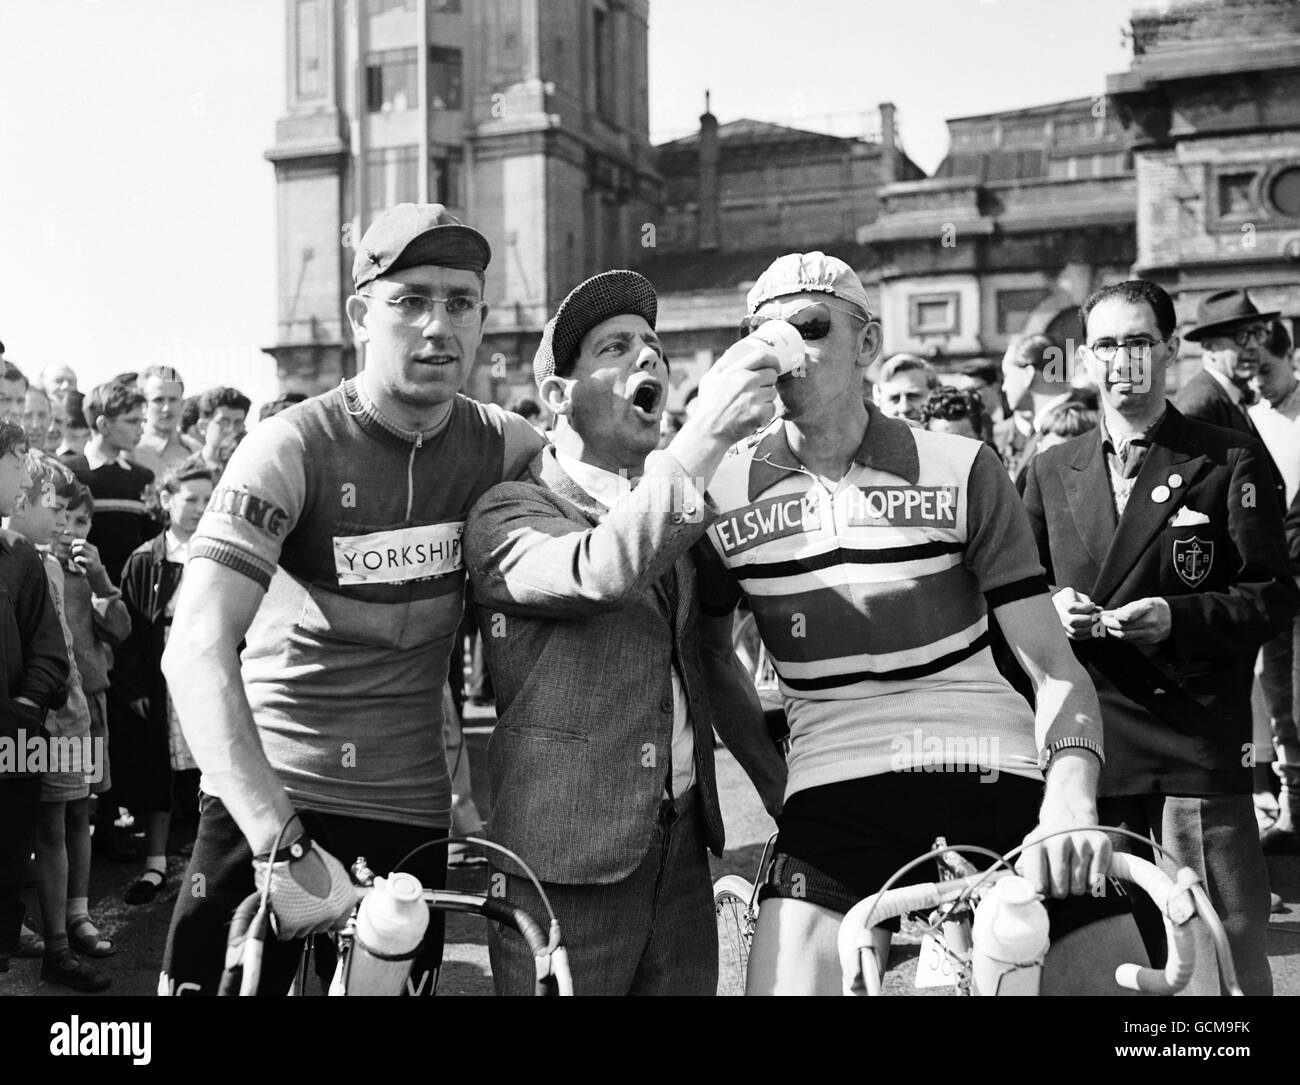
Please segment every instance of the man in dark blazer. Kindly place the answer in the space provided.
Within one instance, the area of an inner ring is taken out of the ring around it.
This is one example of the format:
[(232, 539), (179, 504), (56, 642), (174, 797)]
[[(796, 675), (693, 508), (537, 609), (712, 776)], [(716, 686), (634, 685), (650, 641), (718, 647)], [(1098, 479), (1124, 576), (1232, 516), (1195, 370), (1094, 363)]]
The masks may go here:
[[(1248, 436), (1187, 419), (1165, 399), (1165, 373), (1178, 351), (1172, 300), (1157, 285), (1139, 280), (1102, 288), (1081, 307), (1087, 343), (1082, 349), (1100, 389), (1104, 417), (1098, 430), (1041, 453), (1030, 465), (1025, 501), (1064, 627), (1091, 673), (1100, 698), (1108, 757), (1101, 774), (1099, 812), (1104, 822), (1152, 835), (1174, 858), (1201, 875), (1228, 932), (1241, 984), (1248, 994), (1272, 992), (1265, 941), (1270, 892), (1251, 799), (1252, 730), (1250, 698), (1255, 652), (1292, 616), (1300, 599), (1287, 568), (1280, 513), (1263, 448)], [(1193, 990), (1218, 993), (1209, 939), (1199, 946)]]
[[(665, 450), (655, 451), (668, 391), (668, 365), (654, 330), (657, 302), (650, 283), (631, 271), (610, 271), (589, 279), (569, 294), (546, 329), (533, 367), (541, 396), (557, 418), (553, 441), (534, 464), (534, 480), (494, 487), (470, 513), (465, 538), (466, 561), (500, 716), (488, 752), (493, 798), (491, 837), (524, 857), (546, 887), (568, 946), (576, 994), (714, 994), (717, 981), (717, 946), (707, 849), (721, 855), (723, 832), (714, 773), (712, 729), (715, 725), (774, 811), (784, 786), (784, 763), (767, 734), (756, 692), (730, 647), (730, 620), (699, 627), (695, 569), (688, 551), (715, 519), (703, 492), (729, 446), (772, 417), (776, 359), (747, 350), (726, 354), (703, 378), (693, 414)], [(533, 983), (533, 958), (518, 935), (493, 929), (488, 946), (498, 993), (529, 993)], [(526, 909), (541, 907), (531, 886), (507, 866), (501, 886)]]

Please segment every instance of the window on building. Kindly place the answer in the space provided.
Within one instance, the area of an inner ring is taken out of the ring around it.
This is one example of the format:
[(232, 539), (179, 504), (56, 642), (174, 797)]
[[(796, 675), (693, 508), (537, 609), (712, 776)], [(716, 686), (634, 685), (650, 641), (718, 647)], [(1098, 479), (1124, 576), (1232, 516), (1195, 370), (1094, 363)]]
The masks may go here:
[(366, 157), (366, 184), (367, 222), (371, 221), (382, 211), (399, 203), (416, 201), (418, 197), (418, 167), (419, 153), (417, 145), (370, 150)]
[(448, 14), (459, 13), (462, 11), (461, 0), (429, 0), (429, 9), (431, 13), (443, 13)]
[(463, 207), (463, 154), (459, 148), (450, 148), (445, 151), (430, 156), (430, 196), (433, 201), (454, 208)]
[(432, 109), (447, 110), (457, 110), (462, 108), (462, 53), (459, 49), (436, 46), (429, 46), (429, 62), (430, 105)]
[(367, 0), (367, 11), (370, 16), (374, 17), (391, 12), (403, 12), (414, 13), (417, 8), (417, 0)]
[(418, 108), (419, 102), (417, 87), (418, 60), (416, 48), (405, 48), (371, 53), (366, 67), (367, 89), (367, 107), (370, 112), (382, 112), (399, 111)]
[(993, 146), (995, 133), (993, 128), (989, 126), (954, 128), (951, 135), (952, 149), (967, 151), (982, 148), (988, 148)]
[(1062, 119), (1054, 123), (1054, 139), (1059, 143), (1091, 141), (1102, 136), (1105, 129), (1105, 118), (1088, 116), (1083, 118)]
[(320, 28), (320, 0), (298, 0), (295, 10), (297, 55), (296, 60), (296, 94), (301, 99), (318, 97), (322, 92), (322, 54)]
[(613, 73), (612, 32), (609, 13), (596, 7), (593, 11), (593, 54), (597, 113), (608, 120), (613, 120), (613, 102), (614, 98)]
[(1285, 216), (1300, 217), (1300, 165), (1285, 167), (1276, 174), (1269, 185), (1269, 199), (1275, 209)]
[(1002, 136), (1002, 146), (1007, 147), (1023, 147), (1039, 145), (1044, 141), (1044, 123), (1040, 120), (1036, 121), (1009, 122), (1003, 125)]
[(996, 328), (998, 333), (1010, 335), (1019, 334), (1023, 329), (1030, 315), (1051, 292), (1048, 288), (998, 290), (995, 297), (996, 315)]
[(1227, 217), (1253, 214), (1254, 208), (1252, 190), (1255, 177), (1254, 172), (1239, 172), (1228, 174), (1222, 174), (1217, 177), (1218, 208), (1220, 216)]
[(937, 334), (951, 334), (959, 331), (959, 295), (955, 293), (942, 294), (914, 295), (909, 299), (909, 334), (914, 337)]

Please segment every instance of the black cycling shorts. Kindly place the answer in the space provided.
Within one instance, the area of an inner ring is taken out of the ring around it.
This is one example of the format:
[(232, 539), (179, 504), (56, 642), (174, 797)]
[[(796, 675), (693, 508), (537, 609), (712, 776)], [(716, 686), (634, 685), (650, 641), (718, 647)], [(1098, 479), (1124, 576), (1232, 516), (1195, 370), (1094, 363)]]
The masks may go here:
[[(800, 790), (788, 799), (779, 818), (774, 860), (759, 899), (778, 897), (803, 899), (844, 914), (857, 901), (878, 891), (900, 867), (932, 849), (935, 838), (943, 835), (949, 845), (978, 845), (1002, 854), (1019, 845), (1037, 821), (1043, 785), (1037, 781), (1002, 773), (995, 779), (976, 773), (892, 772)], [(1053, 939), (1101, 918), (1131, 912), (1129, 899), (1121, 884), (1112, 880), (1104, 894), (1047, 901)], [(903, 875), (894, 885), (907, 885), (937, 880), (936, 861), (930, 860)], [(977, 854), (964, 855), (980, 870), (993, 862)], [(897, 931), (897, 918), (883, 926)]]

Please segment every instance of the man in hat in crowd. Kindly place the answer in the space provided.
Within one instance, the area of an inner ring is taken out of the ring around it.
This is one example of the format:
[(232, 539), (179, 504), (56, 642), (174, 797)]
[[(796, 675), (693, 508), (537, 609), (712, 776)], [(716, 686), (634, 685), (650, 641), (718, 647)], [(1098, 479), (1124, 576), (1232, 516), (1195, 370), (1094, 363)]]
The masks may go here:
[(1262, 348), (1270, 338), (1270, 323), (1279, 312), (1261, 313), (1244, 290), (1223, 290), (1203, 298), (1198, 308), (1198, 324), (1186, 333), (1185, 339), (1201, 345), (1203, 367), (1174, 395), (1173, 402), (1183, 416), (1242, 432), (1258, 439), (1258, 431), (1247, 409), (1257, 398), (1252, 382), (1259, 372)]
[[(1024, 497), (1061, 624), (1090, 671), (1100, 698), (1107, 754), (1100, 781), (1100, 819), (1153, 838), (1173, 856), (1157, 860), (1170, 873), (1184, 864), (1199, 874), (1226, 929), (1242, 987), (1246, 994), (1271, 994), (1272, 984), (1266, 947), (1269, 889), (1251, 798), (1253, 662), (1258, 648), (1293, 616), (1299, 597), (1288, 571), (1280, 513), (1263, 447), (1244, 432), (1188, 419), (1166, 399), (1166, 373), (1177, 357), (1176, 316), (1169, 294), (1150, 281), (1135, 280), (1104, 287), (1083, 302), (1084, 357), (1099, 386), (1103, 415), (1099, 429), (1042, 452), (1030, 462)], [(1220, 994), (1213, 945), (1203, 933), (1197, 939), (1197, 969), (1189, 989), (1199, 994)], [(1145, 931), (1152, 945), (1163, 941), (1163, 927), (1142, 900), (1134, 912), (1153, 921)]]
[[(367, 357), (360, 376), (260, 423), (237, 448), (193, 538), (163, 668), (190, 747), (204, 774), (200, 828), (166, 943), (161, 992), (215, 994), (232, 910), (268, 877), (282, 944), (267, 945), (262, 991), (285, 991), (304, 935), (341, 925), (356, 901), (345, 864), (360, 855), (386, 873), (414, 848), (448, 833), (451, 793), (443, 741), (442, 692), (463, 604), (462, 529), (468, 508), (496, 482), (520, 476), (543, 442), (523, 419), (458, 395), (475, 362), (487, 309), (482, 295), (490, 251), (486, 238), (436, 205), (401, 204), (377, 217), (357, 247), (347, 314)], [(441, 928), (430, 934), (410, 976), (414, 991), (432, 994), (442, 949)], [(446, 846), (424, 850), (408, 867), (428, 888), (445, 884)], [(204, 894), (188, 891), (202, 877)]]
[[(843, 914), (943, 835), (1006, 852), (1030, 837), (1061, 830), (1044, 845), (1031, 842), (1019, 862), (1040, 892), (1062, 898), (1099, 888), (1110, 848), (1106, 835), (1085, 829), (1096, 822), (1095, 787), (1103, 752), (1097, 696), (1057, 624), (1024, 510), (996, 452), (980, 441), (911, 427), (862, 401), (860, 378), (880, 350), (881, 332), (857, 275), (842, 261), (815, 251), (781, 256), (759, 278), (747, 296), (750, 325), (781, 318), (799, 329), (805, 364), (777, 381), (781, 418), (726, 459), (709, 488), (720, 514), (708, 534), (713, 560), (700, 567), (701, 611), (728, 615), (744, 592), (780, 681), (791, 732), (788, 782), (748, 971), (748, 993), (838, 994), (841, 980), (836, 941)], [(1053, 901), (1053, 948), (1044, 966), (1043, 990), (1114, 989), (1109, 954), (1142, 953), (1123, 898), (1108, 892), (1100, 897)], [(990, 649), (991, 614), (1035, 686), (1036, 711), (1001, 677)], [(890, 932), (879, 931), (876, 959), (885, 960)], [(903, 877), (904, 883), (926, 880), (923, 868)]]
[[(717, 980), (717, 946), (707, 849), (721, 855), (723, 833), (714, 774), (712, 728), (714, 724), (773, 808), (778, 802), (785, 768), (764, 727), (756, 692), (732, 652), (729, 623), (698, 631), (695, 574), (688, 552), (715, 517), (703, 493), (729, 446), (771, 418), (777, 372), (775, 359), (748, 346), (727, 352), (701, 379), (695, 412), (664, 450), (656, 451), (669, 388), (668, 365), (655, 328), (658, 300), (649, 282), (632, 271), (607, 271), (574, 288), (547, 324), (533, 365), (540, 397), (556, 418), (552, 443), (535, 464), (533, 479), (496, 486), (472, 509), (466, 531), (466, 557), (485, 651), (493, 675), (499, 718), (488, 752), (493, 794), (492, 838), (522, 855), (544, 884), (565, 935), (577, 994), (714, 994)], [(493, 927), (488, 937), (497, 992), (530, 993), (534, 960), (520, 937)], [(530, 884), (506, 869), (505, 895), (530, 910), (541, 906)]]
[[(1261, 313), (1245, 290), (1229, 289), (1209, 294), (1198, 305), (1197, 325), (1186, 333), (1187, 340), (1201, 344), (1203, 366), (1173, 398), (1173, 403), (1184, 416), (1224, 427), (1263, 440), (1250, 409), (1258, 400), (1258, 377), (1271, 331), (1270, 325), (1278, 312)], [(1287, 722), (1293, 714), (1289, 667), (1283, 672), (1286, 650), (1280, 633), (1275, 644), (1266, 647), (1261, 660), (1261, 692), (1273, 730), (1289, 730)], [(1259, 793), (1262, 808), (1271, 812), (1272, 800), (1266, 760), (1261, 758), (1255, 769), (1255, 790)], [(1285, 477), (1266, 442), (1265, 459), (1271, 469), (1279, 503), (1287, 508)], [(1265, 725), (1261, 718), (1256, 731), (1262, 739)]]

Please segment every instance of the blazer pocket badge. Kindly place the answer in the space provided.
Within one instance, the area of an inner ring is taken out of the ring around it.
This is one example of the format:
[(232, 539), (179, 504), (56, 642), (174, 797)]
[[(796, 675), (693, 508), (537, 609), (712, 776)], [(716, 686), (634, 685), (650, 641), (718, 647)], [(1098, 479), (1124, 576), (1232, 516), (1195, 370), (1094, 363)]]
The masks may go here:
[(1170, 521), (1168, 527), (1173, 528), (1180, 528), (1207, 524), (1211, 521), (1205, 514), (1182, 506)]
[(1181, 580), (1192, 588), (1196, 588), (1204, 581), (1212, 565), (1214, 552), (1214, 545), (1212, 541), (1204, 541), (1194, 536), (1189, 539), (1174, 541), (1172, 554), (1174, 568)]

